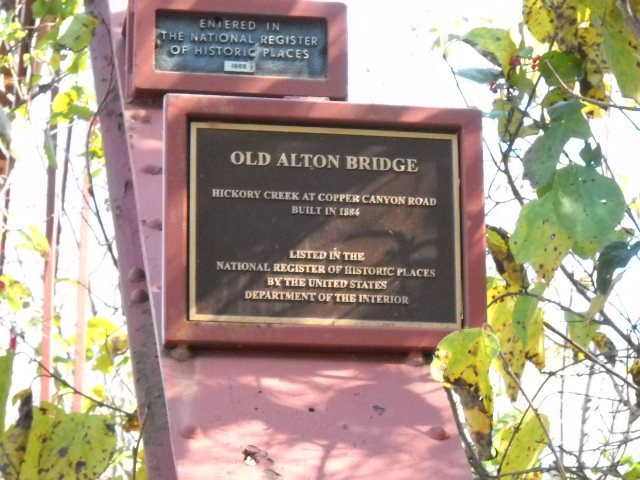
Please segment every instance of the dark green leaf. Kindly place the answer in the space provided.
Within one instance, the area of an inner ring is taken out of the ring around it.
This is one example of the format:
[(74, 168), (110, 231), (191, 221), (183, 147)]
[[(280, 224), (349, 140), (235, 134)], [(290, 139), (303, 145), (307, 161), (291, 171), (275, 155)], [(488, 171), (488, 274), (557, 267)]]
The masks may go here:
[(610, 288), (615, 270), (626, 267), (628, 263), (633, 257), (637, 255), (640, 250), (640, 241), (630, 246), (625, 242), (618, 241), (607, 245), (602, 251), (598, 258), (597, 265), (597, 273), (596, 286), (599, 293), (606, 294)]
[(601, 146), (598, 143), (594, 149), (587, 141), (583, 148), (580, 152), (580, 156), (584, 162), (586, 166), (595, 168), (600, 167), (603, 158)]
[(484, 84), (488, 84), (493, 81), (497, 81), (502, 75), (501, 71), (496, 69), (488, 68), (469, 68), (465, 69), (461, 69), (456, 71), (457, 75), (468, 79), (478, 83)]

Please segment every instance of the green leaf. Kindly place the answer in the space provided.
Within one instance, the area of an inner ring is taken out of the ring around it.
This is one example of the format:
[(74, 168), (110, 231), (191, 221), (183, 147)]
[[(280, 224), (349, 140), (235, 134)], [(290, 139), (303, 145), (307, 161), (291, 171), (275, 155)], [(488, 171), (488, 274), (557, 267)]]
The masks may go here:
[(572, 138), (588, 139), (591, 134), (588, 122), (581, 112), (583, 107), (582, 103), (576, 100), (571, 100), (557, 103), (548, 109), (550, 120), (549, 126), (543, 135), (537, 138), (531, 146), (525, 153), (523, 158), (524, 168), (524, 178), (528, 180), (534, 188), (540, 188), (551, 183), (556, 173), (556, 167), (565, 145)]
[(617, 269), (626, 267), (628, 263), (633, 257), (637, 255), (640, 250), (640, 241), (630, 246), (625, 242), (617, 241), (606, 246), (599, 255), (597, 263), (597, 272), (596, 285), (598, 293), (606, 294), (610, 289), (614, 273)]
[(464, 69), (456, 70), (456, 75), (473, 81), (482, 84), (488, 84), (497, 81), (502, 75), (501, 71), (496, 69), (490, 68), (468, 68)]
[(575, 165), (571, 165), (557, 172), (553, 187), (554, 205), (558, 220), (568, 234), (574, 239), (573, 250), (583, 258), (593, 257), (608, 242), (616, 227), (622, 219), (626, 205), (623, 195), (618, 185), (615, 181), (600, 174), (594, 169)]
[[(529, 341), (529, 330), (534, 323), (535, 317), (539, 314), (538, 310), (539, 299), (533, 296), (522, 295), (517, 298), (514, 308), (513, 315), (513, 323), (515, 332), (522, 345), (527, 345)], [(547, 288), (547, 283), (539, 283), (528, 291), (537, 296), (541, 296)]]
[(44, 138), (43, 147), (47, 161), (49, 166), (55, 169), (57, 168), (57, 162), (56, 155), (55, 146), (53, 138), (51, 134), (48, 130), (44, 130)]
[(32, 431), (27, 446), (21, 479), (57, 480), (63, 478), (70, 478), (86, 480), (93, 480), (99, 477), (108, 466), (116, 448), (115, 429), (107, 416), (72, 413), (68, 414), (48, 404), (45, 408), (35, 410)]
[(548, 109), (550, 117), (550, 124), (562, 129), (568, 139), (571, 138), (588, 139), (591, 135), (589, 124), (582, 112), (584, 105), (576, 99), (558, 103)]
[(60, 44), (74, 51), (78, 51), (87, 47), (91, 41), (95, 28), (101, 22), (95, 17), (85, 13), (78, 13), (70, 17), (65, 19), (60, 26), (59, 36), (57, 40)]
[(517, 48), (510, 36), (508, 30), (484, 27), (479, 27), (472, 30), (463, 36), (463, 40), (470, 45), (484, 57), (496, 66), (500, 66), (506, 75), (511, 68), (510, 62), (513, 57), (517, 55)]
[(525, 153), (523, 157), (524, 171), (524, 178), (528, 180), (534, 188), (538, 188), (543, 187), (551, 182), (555, 175), (556, 167), (565, 145), (568, 139), (565, 133), (562, 129), (557, 127), (552, 124), (544, 134), (536, 139), (529, 149)]
[(602, 45), (605, 56), (611, 69), (615, 76), (621, 91), (623, 95), (640, 103), (640, 53), (637, 42), (630, 33), (615, 29), (605, 24), (603, 27), (603, 38)]
[(13, 351), (8, 351), (6, 355), (0, 357), (0, 433), (4, 432), (5, 426), (5, 418), (7, 402), (10, 390), (13, 370), (13, 362), (15, 354)]
[(580, 156), (584, 162), (586, 166), (596, 168), (601, 166), (603, 156), (601, 147), (598, 143), (595, 148), (590, 146), (589, 142), (585, 142), (584, 148), (580, 151)]
[(553, 277), (555, 271), (569, 251), (573, 242), (556, 215), (556, 208), (553, 197), (550, 193), (541, 198), (530, 202), (523, 207), (517, 222), (515, 230), (510, 240), (511, 249), (517, 262), (531, 264), (536, 272), (548, 283)]
[[(597, 325), (586, 321), (584, 315), (577, 315), (571, 312), (564, 312), (564, 318), (567, 323), (569, 332), (569, 338), (577, 344), (586, 349), (588, 349), (588, 345), (593, 339), (597, 330)], [(577, 353), (577, 358), (583, 358), (583, 353)]]
[(549, 430), (549, 419), (544, 415), (536, 412), (530, 407), (521, 420), (512, 423), (501, 430), (497, 436), (496, 445), (502, 464), (500, 474), (504, 475), (527, 470), (535, 466), (543, 449), (550, 441), (545, 431)]
[(560, 87), (561, 83), (558, 78), (566, 85), (570, 88), (575, 84), (575, 81), (582, 77), (584, 68), (583, 61), (577, 55), (556, 51), (552, 51), (546, 53), (540, 57), (539, 66), (540, 73), (550, 87)]

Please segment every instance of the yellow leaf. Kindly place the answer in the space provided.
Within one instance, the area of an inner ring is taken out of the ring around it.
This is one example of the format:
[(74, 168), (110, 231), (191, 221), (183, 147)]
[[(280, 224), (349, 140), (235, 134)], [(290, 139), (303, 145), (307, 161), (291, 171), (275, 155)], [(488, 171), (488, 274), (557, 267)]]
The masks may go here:
[(20, 399), (19, 417), (15, 424), (10, 427), (2, 436), (0, 440), (0, 473), (4, 480), (19, 480), (21, 464), (22, 464), (32, 422), (32, 395), (30, 390), (26, 390), (27, 393), (22, 395)]
[(479, 458), (483, 460), (488, 460), (493, 458), (492, 445), (491, 438), (493, 414), (486, 411), (485, 405), (480, 398), (467, 388), (454, 386), (454, 391), (459, 397), (464, 413), (467, 427), (478, 453)]
[(545, 365), (544, 331), (543, 320), (543, 312), (538, 309), (533, 322), (529, 327), (529, 336), (525, 351), (525, 357), (535, 365), (538, 370), (544, 369)]
[[(597, 325), (587, 321), (583, 315), (577, 315), (571, 312), (565, 312), (565, 320), (568, 325), (569, 335), (570, 339), (584, 349), (587, 349), (589, 344), (593, 339), (597, 330)], [(584, 359), (584, 354), (574, 347), (574, 358), (578, 360)]]
[(599, 332), (594, 335), (593, 341), (598, 351), (604, 356), (606, 360), (609, 364), (614, 365), (618, 354), (618, 350), (612, 341), (604, 333)]
[(498, 354), (499, 350), (499, 343), (495, 335), (479, 328), (473, 328), (456, 331), (446, 336), (437, 347), (431, 367), (432, 376), (446, 385), (451, 386), (460, 399), (471, 436), (477, 448), (479, 457), (483, 459), (492, 459), (491, 446), (491, 428), (493, 416), (493, 392), (488, 374), (491, 363)]
[(640, 358), (636, 358), (629, 368), (629, 372), (632, 378), (633, 382), (636, 386), (640, 387)]
[[(517, 335), (512, 323), (512, 316), (516, 300), (516, 296), (507, 296), (493, 303), (488, 310), (488, 322), (492, 330), (499, 340), (503, 358), (510, 370), (517, 379), (521, 377), (526, 360), (524, 347)], [(505, 383), (508, 395), (513, 402), (517, 399), (519, 392), (519, 387), (512, 377), (508, 374), (502, 359), (497, 359), (494, 363), (495, 368), (501, 375)], [(499, 296), (505, 292), (504, 288), (499, 287), (488, 291), (489, 297)]]
[(39, 478), (40, 457), (44, 443), (47, 439), (51, 429), (58, 416), (65, 414), (60, 409), (50, 404), (47, 404), (33, 410), (33, 420), (21, 469), (19, 480), (27, 480)]
[(549, 441), (545, 432), (549, 427), (549, 421), (547, 416), (536, 413), (531, 407), (521, 420), (510, 424), (499, 432), (496, 439), (496, 448), (501, 458), (501, 465), (500, 474), (504, 475), (529, 469), (535, 466), (538, 461), (540, 454)]
[(552, 38), (555, 32), (555, 14), (548, 6), (549, 0), (523, 0), (523, 17), (527, 27), (535, 39), (542, 43), (548, 43)]
[(487, 226), (487, 244), (499, 274), (504, 278), (508, 285), (517, 291), (524, 290), (527, 288), (529, 283), (523, 265), (516, 262), (509, 246), (509, 236), (507, 232), (500, 228), (491, 226)]
[(579, 44), (577, 36), (577, 4), (576, 0), (550, 0), (549, 4), (554, 13), (555, 21), (555, 27), (556, 41), (561, 50), (567, 52), (574, 52), (577, 48)]
[(95, 415), (72, 413), (68, 414), (52, 405), (46, 405), (42, 408), (34, 410), (34, 420), (25, 455), (25, 459), (19, 480), (54, 480), (70, 478), (85, 480), (95, 480), (107, 468), (116, 448), (115, 430), (108, 417), (100, 415)]

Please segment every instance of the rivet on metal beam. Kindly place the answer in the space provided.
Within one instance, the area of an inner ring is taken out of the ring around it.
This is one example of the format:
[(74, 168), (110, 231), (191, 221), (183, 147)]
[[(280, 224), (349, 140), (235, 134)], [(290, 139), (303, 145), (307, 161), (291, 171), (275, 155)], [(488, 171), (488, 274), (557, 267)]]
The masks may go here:
[(149, 163), (150, 164), (146, 164), (141, 168), (141, 172), (146, 174), (153, 175), (157, 175), (161, 174), (163, 170), (161, 166)]
[(187, 345), (179, 345), (174, 348), (170, 350), (170, 357), (174, 360), (180, 362), (188, 360), (192, 358), (193, 354)]
[(145, 280), (146, 276), (145, 272), (142, 268), (136, 267), (134, 267), (129, 271), (128, 276), (128, 280), (133, 283), (141, 282)]
[(151, 118), (148, 112), (144, 111), (145, 110), (142, 110), (138, 111), (134, 111), (129, 114), (129, 119), (134, 122), (146, 123), (150, 123), (151, 122)]
[(443, 427), (439, 426), (432, 426), (426, 433), (428, 437), (429, 437), (435, 440), (442, 441), (447, 439), (451, 437), (449, 435), (447, 432)]
[(149, 298), (148, 294), (146, 290), (141, 288), (140, 288), (133, 290), (129, 297), (129, 303), (132, 304), (139, 304), (143, 303), (148, 302)]
[(418, 367), (424, 367), (426, 364), (425, 359), (421, 351), (414, 350), (409, 353), (406, 360), (407, 365)]
[(145, 223), (148, 228), (161, 231), (162, 229), (162, 220), (158, 218), (154, 218), (149, 220)]
[(200, 428), (192, 424), (188, 424), (183, 426), (179, 431), (180, 435), (184, 438), (190, 439), (194, 439), (202, 436), (203, 432)]

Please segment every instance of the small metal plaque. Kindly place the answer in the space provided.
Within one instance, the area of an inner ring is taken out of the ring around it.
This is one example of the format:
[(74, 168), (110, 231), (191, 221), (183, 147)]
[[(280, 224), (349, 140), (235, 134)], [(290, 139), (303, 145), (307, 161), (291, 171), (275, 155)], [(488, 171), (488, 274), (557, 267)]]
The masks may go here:
[(327, 21), (323, 18), (313, 18), (215, 13), (211, 12), (199, 13), (158, 10), (156, 14), (156, 35), (155, 68), (159, 71), (280, 77), (303, 79), (327, 79), (328, 62)]
[(337, 128), (193, 122), (190, 129), (189, 235), (189, 320), (204, 322), (241, 322), (275, 324), (423, 327), (460, 326), (462, 313), (458, 155), (458, 135), (449, 134)]

